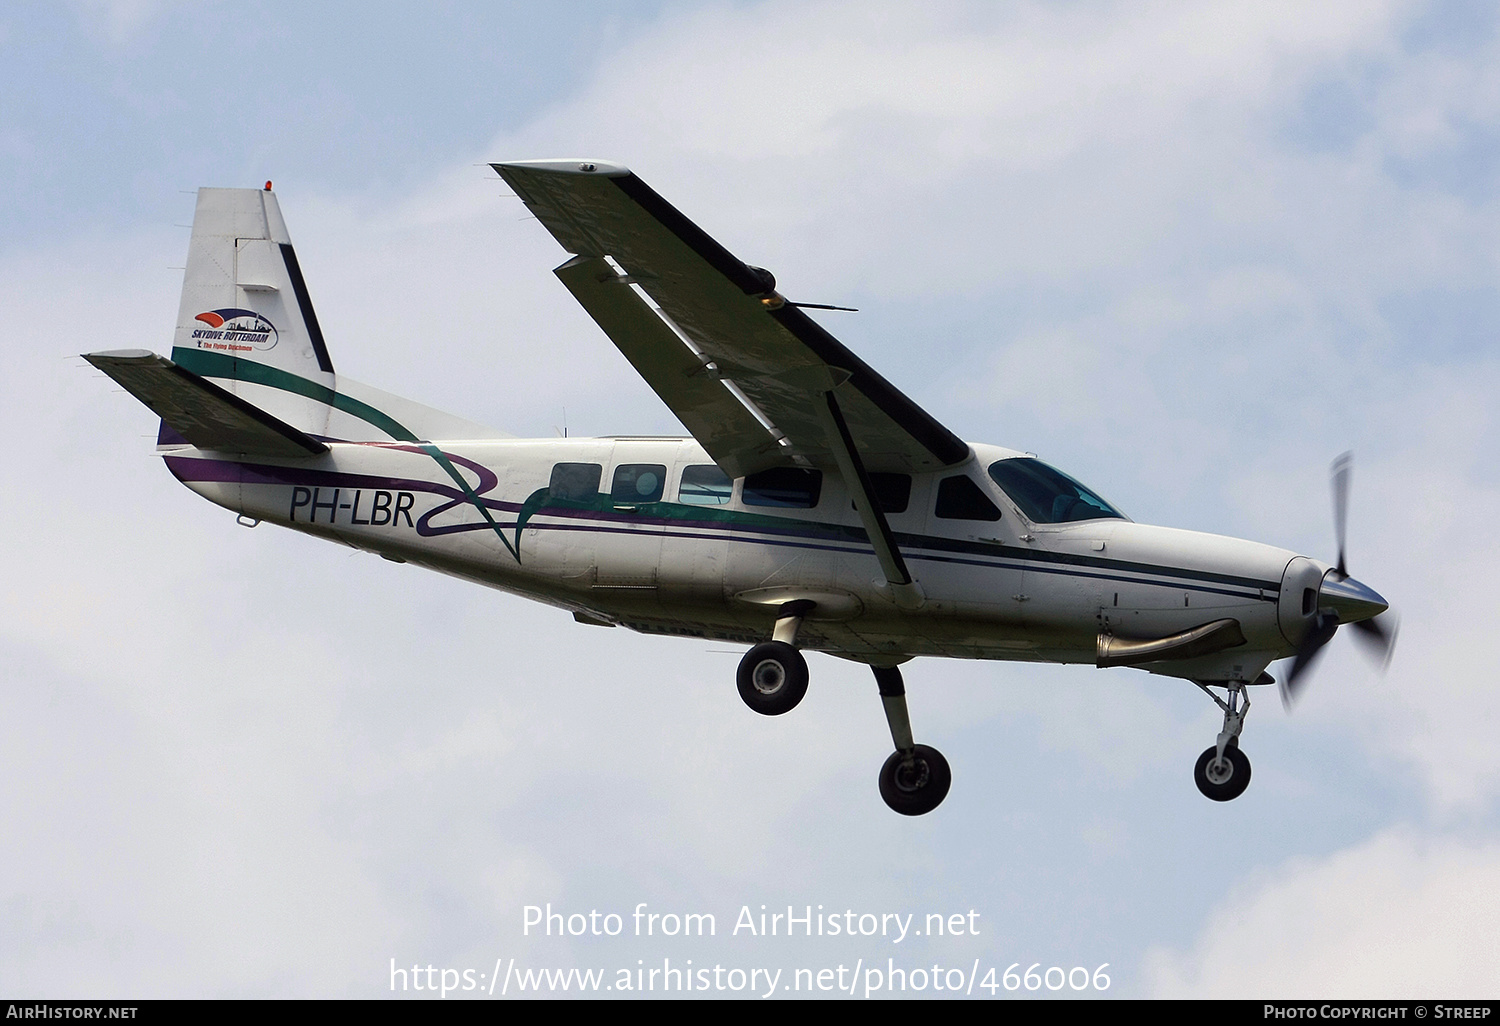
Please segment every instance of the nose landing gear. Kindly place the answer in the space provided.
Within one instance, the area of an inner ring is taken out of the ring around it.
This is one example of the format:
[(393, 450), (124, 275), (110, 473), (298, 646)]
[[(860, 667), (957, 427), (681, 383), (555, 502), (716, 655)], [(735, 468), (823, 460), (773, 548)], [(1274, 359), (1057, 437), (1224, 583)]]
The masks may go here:
[(1199, 791), (1211, 800), (1222, 802), (1233, 800), (1245, 791), (1251, 779), (1251, 763), (1239, 748), (1238, 741), (1250, 704), (1244, 682), (1230, 682), (1217, 685), (1226, 688), (1226, 699), (1221, 699), (1205, 682), (1195, 682), (1224, 712), (1224, 724), (1215, 744), (1203, 752), (1195, 764), (1194, 779)]

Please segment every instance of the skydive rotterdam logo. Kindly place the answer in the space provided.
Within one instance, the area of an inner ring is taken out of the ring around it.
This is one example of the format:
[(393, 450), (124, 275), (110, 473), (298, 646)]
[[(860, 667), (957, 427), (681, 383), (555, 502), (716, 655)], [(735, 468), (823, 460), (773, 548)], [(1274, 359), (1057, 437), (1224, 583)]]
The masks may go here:
[(191, 337), (199, 348), (231, 352), (265, 351), (274, 347), (278, 340), (278, 331), (267, 319), (254, 311), (235, 308), (226, 308), (198, 314), (195, 319), (208, 327), (193, 330)]

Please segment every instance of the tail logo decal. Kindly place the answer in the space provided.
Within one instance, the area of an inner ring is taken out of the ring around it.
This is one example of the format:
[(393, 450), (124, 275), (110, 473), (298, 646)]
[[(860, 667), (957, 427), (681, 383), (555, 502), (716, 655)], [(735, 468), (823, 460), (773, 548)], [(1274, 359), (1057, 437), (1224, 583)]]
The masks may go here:
[(193, 330), (191, 337), (198, 348), (232, 353), (270, 350), (278, 343), (278, 330), (263, 316), (254, 311), (236, 308), (225, 308), (198, 314), (194, 320), (204, 323), (206, 327)]

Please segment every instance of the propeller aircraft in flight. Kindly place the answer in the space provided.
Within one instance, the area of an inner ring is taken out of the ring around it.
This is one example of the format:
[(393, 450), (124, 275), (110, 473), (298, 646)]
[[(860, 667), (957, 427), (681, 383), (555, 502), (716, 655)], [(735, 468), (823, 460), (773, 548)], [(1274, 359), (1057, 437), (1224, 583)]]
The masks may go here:
[(918, 656), (1129, 666), (1195, 683), (1223, 710), (1223, 729), (1195, 765), (1195, 783), (1208, 798), (1226, 802), (1245, 791), (1251, 764), (1238, 746), (1253, 686), (1271, 684), (1270, 662), (1294, 657), (1282, 696), (1290, 700), (1314, 658), (1341, 625), (1351, 625), (1388, 658), (1395, 631), (1384, 624), (1385, 600), (1346, 573), (1343, 546), (1350, 464), (1336, 463), (1334, 482), (1339, 557), (1335, 566), (1271, 545), (1133, 522), (1091, 489), (1031, 455), (961, 439), (846, 348), (778, 289), (770, 272), (740, 261), (625, 167), (583, 159), (491, 165), (571, 256), (553, 272), (693, 436), (516, 439), (337, 375), (272, 188), (199, 190), (171, 357), (133, 349), (84, 356), (160, 416), (157, 451), (178, 481), (252, 525), (266, 521), (561, 607), (585, 624), (747, 644), (736, 678), (743, 702), (765, 716), (789, 713), (808, 689), (807, 649), (871, 666), (895, 748), (879, 773), (879, 792), (892, 810), (912, 816), (932, 811), (950, 790), (950, 767), (938, 750), (915, 742), (900, 666)]

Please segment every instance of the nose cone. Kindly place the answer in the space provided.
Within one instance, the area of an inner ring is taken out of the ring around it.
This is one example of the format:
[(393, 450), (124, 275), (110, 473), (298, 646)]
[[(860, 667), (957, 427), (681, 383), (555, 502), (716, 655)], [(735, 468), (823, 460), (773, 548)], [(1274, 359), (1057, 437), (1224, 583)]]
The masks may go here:
[(1331, 571), (1322, 582), (1318, 602), (1319, 608), (1332, 609), (1342, 625), (1370, 619), (1385, 611), (1389, 605), (1377, 592), (1353, 578), (1339, 578)]

